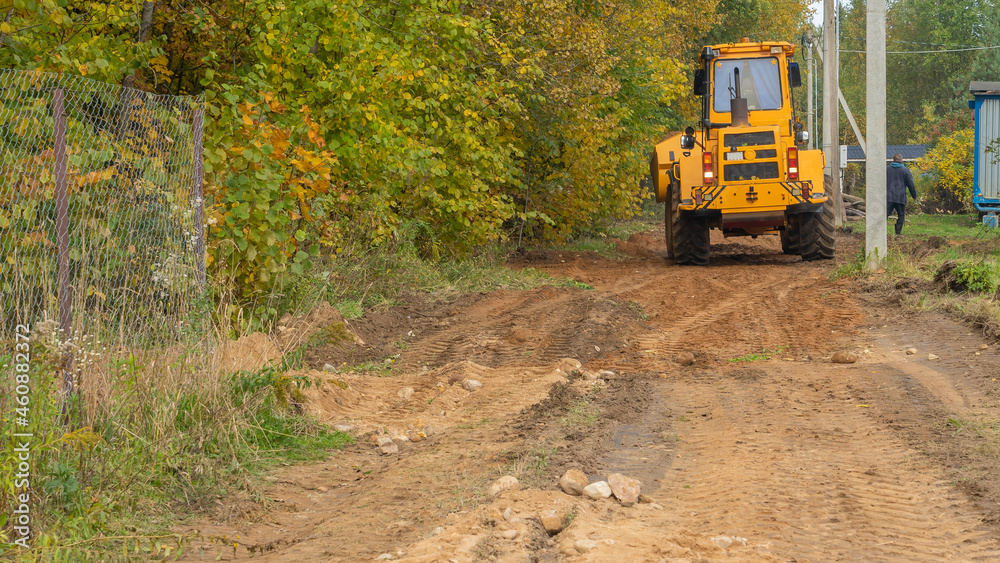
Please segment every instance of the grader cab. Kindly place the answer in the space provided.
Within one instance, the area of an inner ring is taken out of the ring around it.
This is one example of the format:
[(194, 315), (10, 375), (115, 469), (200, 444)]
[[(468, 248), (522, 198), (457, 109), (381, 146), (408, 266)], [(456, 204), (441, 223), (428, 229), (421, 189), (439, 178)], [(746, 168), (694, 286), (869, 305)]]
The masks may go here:
[(808, 134), (794, 115), (792, 89), (802, 83), (797, 63), (791, 61), (795, 46), (785, 42), (750, 42), (745, 39), (739, 43), (704, 47), (700, 56), (702, 66), (695, 74), (694, 95), (702, 97), (702, 119), (696, 128), (673, 134), (657, 144), (650, 159), (650, 172), (657, 201), (664, 202), (667, 252), (678, 264), (705, 265), (710, 261), (709, 229), (720, 229), (724, 236), (779, 235), (784, 253), (798, 255), (804, 260), (829, 259), (834, 255), (834, 219), (831, 184), (824, 180), (824, 156), (821, 150), (804, 150), (801, 146), (808, 141)]

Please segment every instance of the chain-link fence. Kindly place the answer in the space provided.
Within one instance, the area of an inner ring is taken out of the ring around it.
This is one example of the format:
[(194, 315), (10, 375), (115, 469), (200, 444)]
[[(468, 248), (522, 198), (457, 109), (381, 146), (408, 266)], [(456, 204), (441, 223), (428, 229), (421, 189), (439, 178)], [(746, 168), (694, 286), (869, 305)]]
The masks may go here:
[(12, 342), (17, 324), (35, 325), (44, 320), (58, 321), (65, 340), (84, 336), (122, 347), (142, 349), (171, 343), (184, 333), (204, 286), (201, 184), (202, 98), (158, 95), (72, 76), (2, 70), (0, 74), (0, 329), (0, 342)]

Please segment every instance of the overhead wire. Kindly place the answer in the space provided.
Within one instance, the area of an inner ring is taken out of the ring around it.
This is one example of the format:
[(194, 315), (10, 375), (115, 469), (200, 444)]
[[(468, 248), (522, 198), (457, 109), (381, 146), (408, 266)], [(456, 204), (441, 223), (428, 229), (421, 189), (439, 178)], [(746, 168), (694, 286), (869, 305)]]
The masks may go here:
[[(945, 44), (924, 42), (920, 42), (892, 39), (886, 39), (886, 43), (902, 43), (918, 45), (925, 45), (957, 48), (976, 47), (982, 47), (979, 45), (949, 44)], [(858, 37), (842, 37), (842, 39), (847, 39), (859, 41), (866, 41), (866, 38)]]
[[(1000, 49), (1000, 45), (995, 46), (973, 47), (968, 48), (956, 49), (928, 50), (916, 51), (886, 51), (886, 54), (928, 54), (939, 53), (962, 52), (987, 50)], [(840, 50), (841, 53), (857, 53), (866, 54), (867, 50)]]

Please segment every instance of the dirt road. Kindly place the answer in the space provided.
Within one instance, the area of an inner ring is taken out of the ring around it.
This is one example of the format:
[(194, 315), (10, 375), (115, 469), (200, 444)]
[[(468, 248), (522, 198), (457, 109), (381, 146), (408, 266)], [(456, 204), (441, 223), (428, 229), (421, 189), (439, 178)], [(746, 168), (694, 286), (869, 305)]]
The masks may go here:
[[(679, 267), (664, 258), (662, 233), (650, 232), (618, 245), (628, 259), (614, 262), (588, 253), (533, 252), (514, 265), (570, 277), (595, 289), (554, 287), (468, 296), (446, 303), (427, 303), (414, 296), (397, 309), (370, 314), (350, 325), (367, 345), (332, 347), (309, 356), (316, 366), (369, 361), (386, 368), (380, 375), (307, 373), (332, 380), (310, 396), (308, 408), (330, 423), (351, 425), (358, 443), (318, 464), (288, 467), (272, 477), (270, 510), (263, 514), (229, 510), (229, 523), (201, 523), (188, 530), (219, 538), (219, 545), (203, 544), (191, 557), (277, 561), (369, 561), (379, 558), (408, 561), (1000, 561), (1000, 451), (996, 451), (1000, 414), (1000, 362), (997, 345), (940, 316), (905, 314), (883, 296), (857, 295), (853, 280), (828, 281), (835, 262), (804, 263), (781, 254), (777, 238), (714, 240), (711, 267)], [(568, 468), (582, 469), (594, 482), (616, 472), (642, 481), (643, 502), (629, 506), (562, 493), (556, 482)], [(519, 478), (522, 489), (487, 498), (489, 484), (508, 473)], [(551, 537), (539, 520), (552, 511), (566, 528)], [(373, 437), (394, 436), (399, 452), (383, 455)], [(852, 350), (860, 360), (852, 364), (831, 363), (832, 353)], [(839, 256), (853, 256), (852, 239), (841, 238)], [(470, 379), (482, 384), (471, 392), (462, 386)]]

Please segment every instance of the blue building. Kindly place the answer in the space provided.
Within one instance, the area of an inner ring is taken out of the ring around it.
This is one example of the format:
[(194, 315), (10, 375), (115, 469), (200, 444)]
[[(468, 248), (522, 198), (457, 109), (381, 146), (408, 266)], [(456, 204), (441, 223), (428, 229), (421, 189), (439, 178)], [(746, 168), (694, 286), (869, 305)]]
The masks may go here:
[[(997, 213), (1000, 213), (1000, 139), (1000, 86), (1000, 82), (984, 82), (972, 81), (970, 85), (970, 92), (975, 98), (969, 102), (969, 107), (974, 110), (975, 128), (973, 196), (974, 207), (983, 217), (984, 223), (997, 227)], [(995, 148), (993, 153), (985, 152), (991, 146)]]

